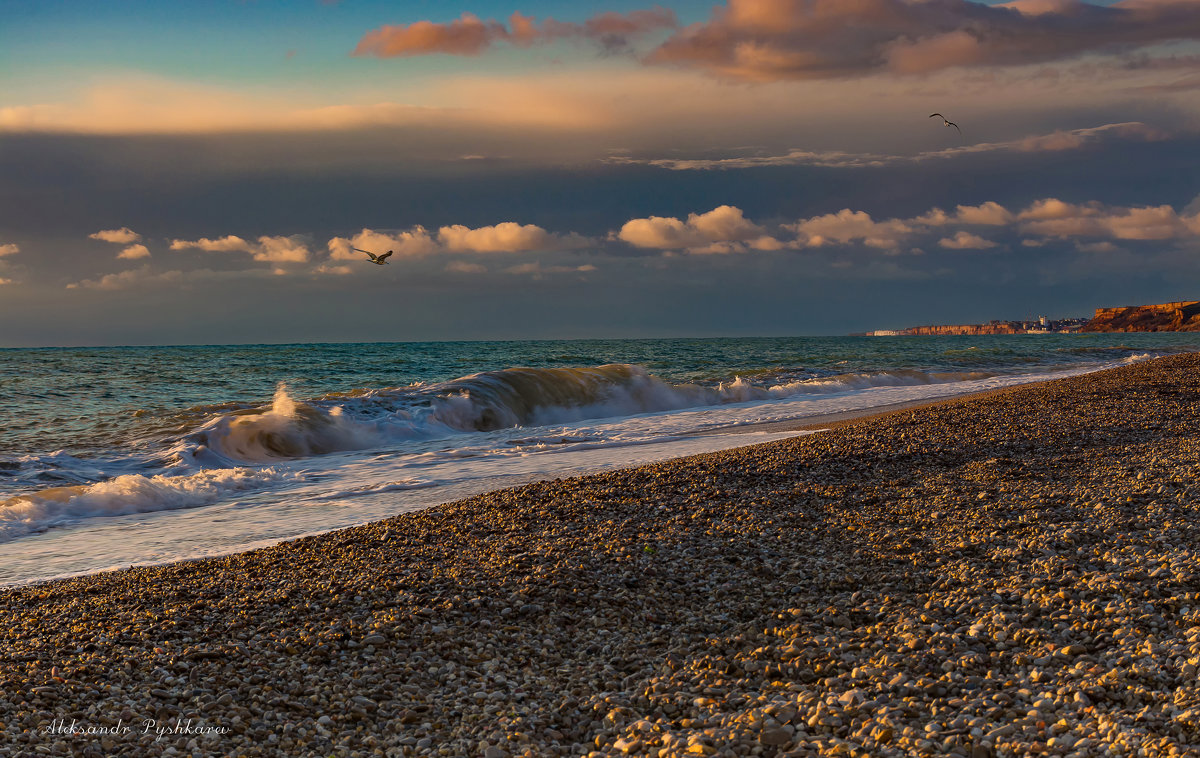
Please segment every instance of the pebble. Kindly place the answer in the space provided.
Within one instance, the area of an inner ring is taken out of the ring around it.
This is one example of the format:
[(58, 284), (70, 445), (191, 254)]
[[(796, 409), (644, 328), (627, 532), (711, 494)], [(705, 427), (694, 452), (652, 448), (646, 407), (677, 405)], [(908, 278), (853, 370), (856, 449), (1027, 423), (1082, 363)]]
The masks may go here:
[[(212, 754), (384, 756), (881, 756), (1200, 756), (1200, 464), (1200, 356), (1179, 355), (1106, 371), (852, 421), (813, 435), (598, 475), (531, 484), (238, 555), (80, 577), (1, 590), (0, 755)], [(70, 737), (49, 733), (55, 718), (87, 727), (149, 719), (223, 728), (213, 735)]]

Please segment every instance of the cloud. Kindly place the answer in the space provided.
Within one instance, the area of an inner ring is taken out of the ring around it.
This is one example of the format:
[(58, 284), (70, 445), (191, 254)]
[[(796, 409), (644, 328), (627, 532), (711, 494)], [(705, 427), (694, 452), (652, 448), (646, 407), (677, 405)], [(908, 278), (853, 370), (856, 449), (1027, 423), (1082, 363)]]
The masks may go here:
[(648, 165), (674, 170), (709, 170), (801, 165), (835, 168), (873, 168), (955, 158), (963, 156), (997, 152), (1016, 152), (1020, 153), (1053, 152), (1082, 149), (1100, 144), (1121, 141), (1160, 141), (1169, 138), (1168, 132), (1140, 122), (1123, 122), (1070, 130), (1063, 130), (1001, 142), (983, 142), (934, 151), (926, 151), (910, 155), (829, 151), (792, 150), (778, 155), (745, 155), (720, 158), (670, 158), (648, 159), (618, 155), (606, 157), (605, 162), (622, 165)]
[(495, 20), (483, 20), (471, 13), (463, 13), (461, 17), (446, 23), (436, 23), (424, 20), (407, 25), (387, 25), (367, 32), (358, 43), (352, 55), (387, 58), (442, 54), (469, 56), (479, 55), (498, 42), (506, 42), (519, 47), (528, 47), (561, 39), (589, 39), (598, 42), (608, 49), (617, 49), (627, 46), (631, 38), (656, 30), (677, 27), (678, 23), (673, 11), (659, 7), (647, 10), (636, 10), (626, 14), (608, 12), (591, 17), (582, 24), (562, 22), (549, 18), (539, 24), (535, 18), (513, 13), (507, 25)]
[(517, 274), (525, 274), (532, 275), (535, 279), (547, 274), (574, 273), (589, 273), (598, 269), (593, 265), (589, 264), (574, 266), (555, 265), (545, 267), (539, 262), (535, 261), (508, 267), (504, 269), (504, 273)]
[(392, 250), (394, 258), (415, 258), (427, 256), (437, 252), (438, 244), (422, 226), (415, 226), (411, 230), (391, 233), (377, 231), (365, 228), (352, 238), (334, 237), (327, 244), (332, 260), (367, 260), (367, 255), (352, 248), (357, 248), (379, 254)]
[(914, 223), (931, 226), (960, 225), (970, 225), (1003, 226), (1011, 223), (1016, 216), (999, 204), (993, 201), (989, 201), (977, 206), (957, 206), (954, 215), (948, 214), (940, 208), (935, 208), (923, 215), (913, 219)]
[(202, 238), (198, 240), (192, 241), (177, 239), (171, 241), (170, 246), (171, 250), (197, 249), (209, 252), (250, 252), (252, 245), (240, 237), (231, 235), (217, 239)]
[(809, 218), (787, 227), (796, 233), (800, 243), (808, 247), (821, 247), (833, 244), (844, 244), (852, 242), (860, 242), (869, 247), (897, 252), (900, 242), (914, 232), (913, 226), (899, 218), (875, 222), (868, 213), (847, 208), (835, 213)]
[(690, 214), (685, 222), (677, 218), (652, 216), (627, 221), (615, 236), (619, 239), (636, 247), (669, 250), (685, 249), (689, 252), (700, 254), (745, 252), (747, 242), (754, 250), (778, 250), (783, 244), (766, 235), (762, 227), (747, 220), (742, 210), (731, 205), (723, 205), (702, 214)]
[(14, 280), (10, 279), (2, 278), (0, 278), (0, 285), (5, 285), (14, 283)]
[(654, 216), (630, 220), (609, 238), (642, 248), (703, 254), (741, 253), (750, 250), (770, 251), (788, 248), (839, 248), (859, 245), (893, 255), (906, 251), (919, 255), (923, 245), (935, 245), (944, 250), (982, 250), (1000, 247), (1002, 243), (979, 234), (980, 227), (991, 230), (988, 236), (1003, 235), (1013, 246), (1042, 247), (1048, 239), (1079, 238), (1148, 241), (1200, 238), (1200, 199), (1178, 212), (1170, 205), (1139, 207), (1107, 206), (1097, 202), (1075, 204), (1047, 197), (1017, 213), (992, 200), (973, 206), (959, 205), (951, 213), (936, 207), (911, 218), (874, 218), (867, 212), (848, 208), (769, 228), (746, 219), (739, 208), (724, 205), (704, 214), (690, 214), (687, 219)]
[(438, 241), (450, 252), (521, 252), (547, 249), (552, 243), (553, 237), (543, 229), (535, 225), (521, 225), (514, 222), (506, 222), (491, 226), (486, 226), (474, 229), (462, 225), (444, 226), (438, 230)]
[(1015, 65), (1067, 59), (1089, 53), (1136, 48), (1162, 42), (1200, 38), (1200, 6), (1189, 0), (1125, 0), (1109, 7), (1072, 0), (1022, 0), (994, 6), (963, 0), (855, 0), (729, 0), (725, 6), (716, 6), (710, 20), (681, 29), (646, 57), (647, 62), (696, 68), (721, 77), (752, 81), (846, 77), (876, 73), (921, 74), (957, 66)]
[(420, 258), (436, 254), (539, 252), (553, 250), (576, 249), (588, 243), (586, 238), (573, 234), (562, 236), (550, 233), (538, 225), (503, 222), (498, 224), (472, 228), (462, 225), (450, 225), (439, 228), (435, 236), (419, 224), (408, 230), (387, 232), (365, 229), (352, 238), (336, 237), (327, 242), (331, 260), (366, 260), (366, 255), (353, 249), (367, 250), (379, 254), (389, 250), (393, 251), (393, 260), (408, 258)]
[(943, 248), (959, 250), (974, 249), (984, 249), (996, 247), (997, 243), (991, 241), (974, 234), (960, 230), (951, 238), (943, 238), (939, 240), (938, 245)]
[(119, 228), (121, 229), (105, 230), (99, 231), (89, 235), (89, 238), (117, 244), (130, 244), (141, 240), (141, 235), (126, 227)]
[(1200, 235), (1200, 215), (1181, 215), (1168, 205), (1137, 207), (1109, 207), (1096, 202), (1071, 204), (1052, 197), (1036, 202), (1018, 216), (1023, 234), (1062, 238), (1071, 237), (1105, 237), (1124, 240), (1158, 240), (1177, 239)]
[(263, 236), (258, 239), (259, 246), (257, 250), (253, 250), (252, 254), (255, 260), (280, 263), (295, 262), (306, 262), (309, 257), (309, 251), (307, 246), (299, 237), (269, 237)]
[(481, 264), (462, 261), (453, 261), (446, 266), (446, 271), (450, 272), (472, 274), (481, 274), (487, 272), (487, 267)]
[(183, 281), (183, 272), (175, 270), (158, 273), (152, 272), (148, 265), (143, 267), (106, 275), (96, 279), (84, 280), (66, 285), (66, 289), (90, 289), (112, 291), (128, 289), (139, 286), (152, 285), (177, 284)]
[(309, 250), (303, 238), (298, 235), (289, 237), (279, 236), (260, 236), (255, 244), (238, 236), (229, 235), (216, 239), (202, 238), (194, 241), (175, 239), (171, 241), (170, 249), (175, 250), (197, 249), (208, 252), (248, 252), (257, 261), (280, 263), (306, 262), (309, 258)]
[(18, 254), (20, 250), (19, 246), (14, 243), (7, 243), (3, 244), (0, 244), (0, 257), (3, 257)]
[(351, 267), (346, 265), (337, 265), (321, 264), (313, 269), (314, 273), (340, 276), (349, 275), (355, 270)]
[(138, 259), (150, 257), (151, 253), (145, 245), (139, 244), (135, 244), (124, 248), (117, 256), (118, 259)]

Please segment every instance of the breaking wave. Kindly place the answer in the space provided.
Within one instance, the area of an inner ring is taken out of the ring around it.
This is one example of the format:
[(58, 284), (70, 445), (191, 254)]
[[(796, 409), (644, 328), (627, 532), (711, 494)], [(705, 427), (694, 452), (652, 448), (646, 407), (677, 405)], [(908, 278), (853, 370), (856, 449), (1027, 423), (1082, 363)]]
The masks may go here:
[(124, 475), (94, 484), (50, 488), (0, 501), (0, 542), (86, 518), (198, 507), (214, 503), (232, 493), (259, 489), (284, 477), (272, 468), (260, 469), (235, 468), (206, 470), (183, 476), (154, 475)]
[(404, 440), (429, 439), (457, 434), (618, 417), (734, 403), (764, 401), (814, 394), (827, 394), (871, 388), (946, 383), (988, 378), (995, 374), (980, 371), (928, 372), (913, 370), (835, 375), (769, 383), (741, 378), (713, 385), (664, 382), (637, 365), (613, 364), (582, 368), (513, 368), (476, 374), (445, 382), (331, 396), (307, 402), (295, 400), (281, 383), (270, 406), (218, 415), (186, 438), (186, 444), (177, 452), (180, 462), (213, 465), (266, 462), (377, 447)]

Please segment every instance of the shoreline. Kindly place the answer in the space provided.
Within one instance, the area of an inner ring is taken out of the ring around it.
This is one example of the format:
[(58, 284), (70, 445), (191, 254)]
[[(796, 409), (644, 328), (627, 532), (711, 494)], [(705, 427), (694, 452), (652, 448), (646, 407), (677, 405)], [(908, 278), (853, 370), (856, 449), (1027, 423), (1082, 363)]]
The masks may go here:
[[(792, 432), (820, 432), (858, 421), (866, 422), (906, 410), (988, 396), (1020, 387), (1055, 380), (1051, 377), (1025, 383), (937, 397), (882, 404), (873, 407), (800, 417), (781, 421), (766, 421), (710, 428), (701, 431), (680, 434), (680, 438), (729, 437), (745, 434), (776, 434)], [(98, 567), (43, 576), (0, 579), (0, 590), (41, 584), (126, 569), (163, 566), (191, 561), (221, 558), (262, 548), (382, 521), (402, 514), (394, 512), (390, 515), (374, 517), (364, 522), (314, 530), (287, 536), (256, 540), (238, 545), (190, 555), (152, 560), (125, 560)], [(493, 489), (506, 489), (554, 479), (598, 474), (617, 469), (600, 467), (592, 470), (572, 471), (561, 475), (511, 483)], [(621, 468), (634, 468), (736, 448), (741, 446), (762, 444), (761, 441), (747, 441), (722, 449), (703, 452), (685, 452), (654, 462), (629, 463)], [(492, 489), (417, 506), (401, 513), (409, 513), (455, 503), (459, 500), (486, 494)]]
[[(1166, 755), (1200, 749), (1200, 698), (1193, 647), (1200, 639), (1200, 502), (1199, 355), (1191, 354), (829, 422), (829, 431), (594, 475), (534, 483), (244, 553), (0, 589), (7, 624), (0, 631), (0, 721), (11, 750), (89, 754), (233, 753), (272, 755), (578, 755), (1027, 755)], [(190, 719), (224, 733), (154, 739), (155, 734), (89, 736), (46, 731), (56, 718), (93, 726)]]

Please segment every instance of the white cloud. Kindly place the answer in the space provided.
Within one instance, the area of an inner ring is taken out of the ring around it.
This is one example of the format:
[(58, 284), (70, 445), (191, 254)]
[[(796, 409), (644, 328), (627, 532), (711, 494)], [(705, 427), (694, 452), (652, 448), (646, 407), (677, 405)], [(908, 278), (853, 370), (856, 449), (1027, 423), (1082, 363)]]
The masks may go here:
[(145, 245), (139, 244), (135, 244), (127, 247), (118, 254), (117, 259), (137, 259), (150, 257), (151, 253)]
[(20, 249), (18, 245), (14, 243), (7, 243), (3, 244), (0, 244), (0, 257), (14, 255), (20, 252)]
[(89, 238), (116, 244), (123, 244), (128, 245), (141, 240), (141, 235), (126, 227), (122, 227), (118, 229), (102, 230), (89, 235)]

